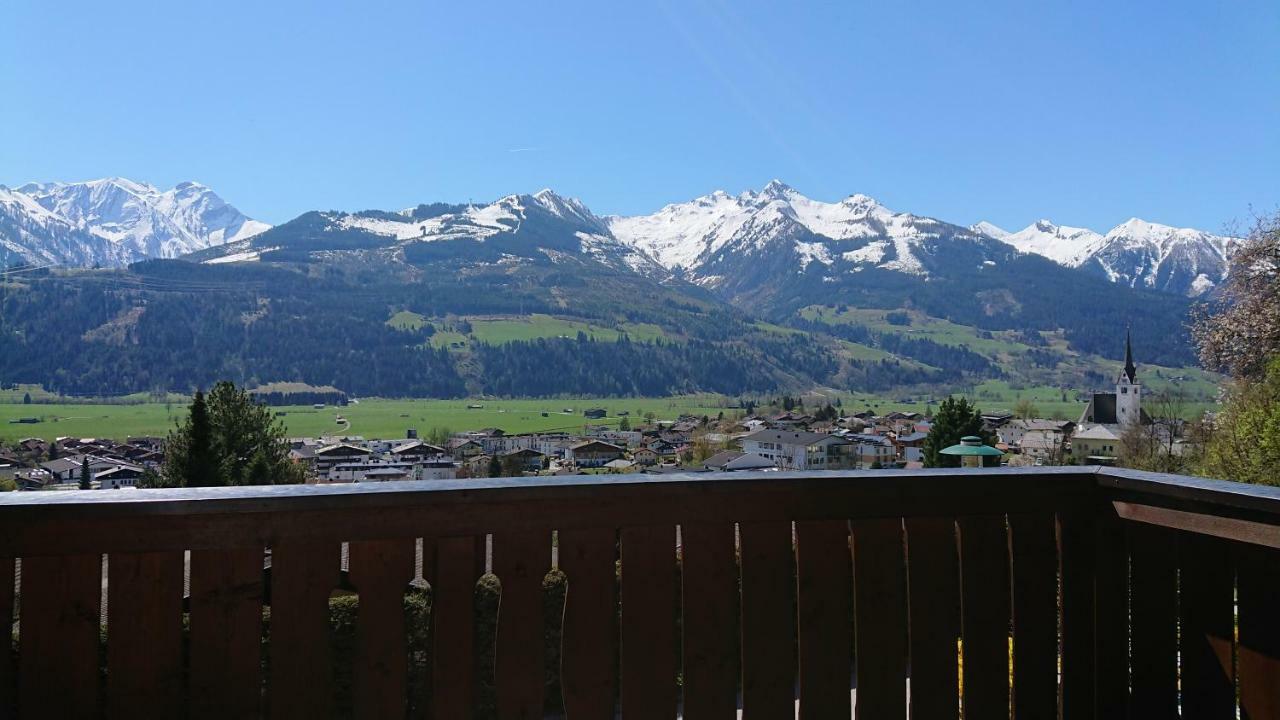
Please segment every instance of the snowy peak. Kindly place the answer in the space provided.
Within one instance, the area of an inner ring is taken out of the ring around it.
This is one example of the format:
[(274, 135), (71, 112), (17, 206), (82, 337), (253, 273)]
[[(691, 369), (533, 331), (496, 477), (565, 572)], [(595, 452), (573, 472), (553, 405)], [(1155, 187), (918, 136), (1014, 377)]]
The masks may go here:
[(964, 231), (931, 219), (893, 211), (867, 195), (854, 194), (834, 203), (813, 200), (776, 179), (758, 191), (749, 190), (733, 196), (719, 190), (688, 202), (669, 205), (649, 216), (606, 218), (610, 228), (619, 239), (639, 248), (670, 269), (681, 269), (697, 281), (713, 286), (725, 280), (725, 265), (732, 256), (760, 259), (769, 253), (804, 271), (815, 261), (832, 268), (842, 257), (844, 264), (869, 265), (911, 274), (927, 275), (927, 269), (917, 256), (919, 244)]
[(265, 250), (283, 248), (306, 251), (350, 250), (359, 253), (368, 251), (394, 258), (456, 255), (471, 257), (501, 258), (501, 262), (569, 263), (586, 259), (614, 268), (666, 279), (670, 274), (640, 250), (617, 240), (604, 220), (593, 214), (582, 201), (545, 189), (532, 194), (510, 194), (485, 205), (439, 203), (393, 212), (374, 210), (358, 212), (309, 213), (261, 235), (249, 243), (238, 243), (196, 256), (207, 263), (257, 261)]
[[(73, 252), (52, 236), (41, 239), (38, 233), (28, 233), (24, 241), (29, 257), (46, 259), (56, 264), (82, 265), (91, 264), (117, 265), (145, 258), (171, 258), (209, 247), (247, 238), (268, 229), (270, 225), (249, 219), (207, 187), (196, 182), (184, 182), (164, 192), (152, 185), (117, 176), (75, 183), (27, 183), (15, 192), (72, 228), (82, 237), (91, 236), (105, 242), (85, 242), (84, 252)], [(15, 242), (17, 231), (11, 231), (10, 243)], [(29, 204), (25, 212), (33, 214)]]
[(1103, 236), (1089, 229), (1064, 226), (1058, 225), (1046, 219), (1041, 219), (1021, 230), (997, 238), (1022, 252), (1044, 256), (1060, 264), (1076, 268), (1087, 260), (1103, 240)]
[(992, 223), (985, 221), (981, 221), (968, 227), (973, 232), (985, 235), (994, 239), (1003, 240), (1012, 233)]
[(1192, 229), (1174, 227), (1132, 218), (1103, 234), (1088, 229), (1056, 225), (1048, 220), (1040, 220), (1017, 232), (998, 237), (995, 233), (983, 230), (987, 234), (1013, 246), (1021, 252), (1041, 255), (1065, 266), (1082, 268), (1117, 283), (1195, 297), (1210, 291), (1225, 277), (1231, 252), (1237, 240)]

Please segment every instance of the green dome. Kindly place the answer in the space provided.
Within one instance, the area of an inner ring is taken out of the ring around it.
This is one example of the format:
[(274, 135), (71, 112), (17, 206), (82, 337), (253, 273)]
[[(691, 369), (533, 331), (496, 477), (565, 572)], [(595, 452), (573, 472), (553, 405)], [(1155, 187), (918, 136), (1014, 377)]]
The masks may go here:
[(981, 438), (977, 436), (966, 436), (961, 439), (960, 444), (954, 445), (941, 450), (941, 454), (960, 456), (1001, 456), (1005, 454), (996, 448), (989, 446), (983, 444)]

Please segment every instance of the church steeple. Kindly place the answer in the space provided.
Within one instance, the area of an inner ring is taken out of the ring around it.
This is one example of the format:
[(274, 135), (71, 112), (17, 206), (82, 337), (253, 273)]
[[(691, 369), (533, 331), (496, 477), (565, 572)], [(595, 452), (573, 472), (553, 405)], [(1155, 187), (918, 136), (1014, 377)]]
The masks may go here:
[(1124, 373), (1128, 380), (1131, 385), (1136, 382), (1136, 367), (1133, 359), (1131, 343), (1131, 334), (1128, 328), (1126, 330), (1126, 343)]

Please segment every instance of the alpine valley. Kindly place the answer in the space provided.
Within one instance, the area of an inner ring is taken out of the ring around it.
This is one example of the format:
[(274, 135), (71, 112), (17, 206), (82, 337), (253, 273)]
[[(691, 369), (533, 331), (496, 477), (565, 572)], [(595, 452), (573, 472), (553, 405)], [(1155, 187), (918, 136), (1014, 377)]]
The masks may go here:
[(0, 189), (0, 261), (11, 265), (0, 286), (1, 382), (39, 384), (57, 392), (112, 394), (154, 390), (189, 390), (224, 378), (250, 385), (292, 381), (385, 397), (656, 395), (701, 391), (738, 395), (821, 388), (875, 392), (933, 394), (992, 383), (1082, 391), (1110, 382), (1128, 329), (1142, 361), (1170, 379), (1207, 378), (1194, 365), (1185, 327), (1189, 307), (1221, 283), (1234, 239), (1133, 219), (1103, 234), (1041, 221), (1012, 234), (986, 222), (968, 227), (887, 208), (863, 194), (830, 203), (812, 200), (780, 182), (735, 195), (718, 192), (638, 217), (598, 216), (582, 203), (547, 190), (481, 205), (434, 203), (399, 211), (309, 212), (274, 228), (248, 218), (203, 186), (187, 182), (167, 191), (121, 179)]

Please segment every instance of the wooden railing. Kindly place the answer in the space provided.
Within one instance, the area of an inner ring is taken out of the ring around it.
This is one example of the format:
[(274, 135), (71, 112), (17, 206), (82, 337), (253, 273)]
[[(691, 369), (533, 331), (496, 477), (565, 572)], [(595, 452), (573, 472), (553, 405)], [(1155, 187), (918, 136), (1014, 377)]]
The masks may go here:
[[(0, 618), (16, 618), (14, 652), (0, 652), (0, 716), (45, 717), (391, 717), (612, 718), (717, 718), (852, 717), (878, 718), (950, 718), (1221, 717), (1280, 718), (1280, 490), (1112, 470), (1037, 468), (1017, 470), (571, 477), (353, 485), (137, 491), (11, 493), (0, 498)], [(429, 652), (414, 654), (405, 597), (429, 586)], [(353, 643), (335, 644), (334, 592), (359, 595)], [(563, 608), (548, 602), (552, 567), (565, 590)], [(482, 587), (499, 588), (496, 619), (480, 600)], [(338, 688), (339, 665), (350, 670), (350, 688)]]

